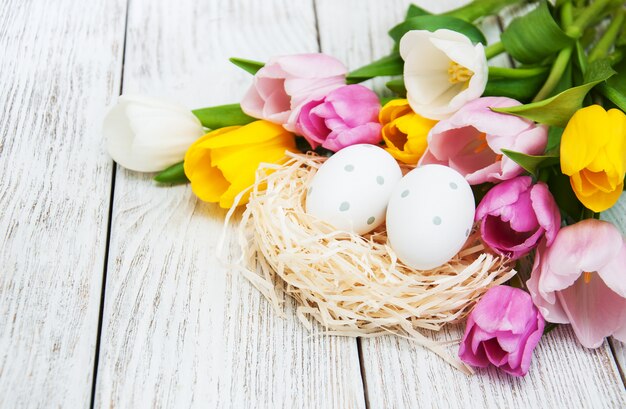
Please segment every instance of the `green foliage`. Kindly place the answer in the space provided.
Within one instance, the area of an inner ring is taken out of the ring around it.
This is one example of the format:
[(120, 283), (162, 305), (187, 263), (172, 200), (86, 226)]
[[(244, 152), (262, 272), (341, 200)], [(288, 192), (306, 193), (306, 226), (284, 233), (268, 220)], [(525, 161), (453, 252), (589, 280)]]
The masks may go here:
[(505, 149), (502, 149), (502, 151), (505, 155), (518, 164), (528, 172), (536, 176), (538, 169), (545, 167), (554, 165), (559, 163), (559, 159), (558, 155), (530, 155)]
[(553, 126), (564, 127), (575, 112), (582, 107), (584, 98), (593, 87), (611, 77), (615, 72), (606, 59), (596, 61), (589, 65), (589, 69), (585, 75), (585, 83), (581, 85), (568, 89), (550, 98), (532, 103), (519, 106), (504, 108), (494, 108), (493, 110), (497, 112), (513, 114), (519, 116), (544, 124)]
[(501, 40), (507, 52), (518, 61), (531, 64), (541, 62), (547, 58), (553, 56), (561, 50), (574, 43), (574, 39), (568, 36), (560, 27), (554, 19), (545, 0), (542, 1), (539, 6), (534, 10), (522, 16), (515, 18), (501, 35)]
[(264, 67), (265, 63), (252, 60), (243, 59), (234, 57), (229, 59), (230, 62), (247, 72), (253, 75), (260, 69)]
[(422, 16), (412, 17), (389, 30), (389, 34), (397, 44), (405, 33), (412, 30), (427, 30), (432, 32), (443, 28), (455, 31), (465, 35), (474, 43), (480, 43), (487, 44), (486, 40), (482, 32), (474, 25), (463, 20), (453, 17), (438, 15), (420, 15)]
[(398, 52), (394, 52), (389, 55), (357, 69), (349, 73), (347, 77), (347, 83), (350, 84), (358, 83), (379, 76), (389, 76), (400, 75), (403, 73), (404, 63)]
[(162, 171), (157, 175), (153, 178), (156, 182), (168, 184), (176, 184), (189, 183), (189, 180), (186, 176), (184, 170), (184, 161), (179, 163), (175, 164)]
[(240, 104), (230, 104), (200, 109), (192, 111), (194, 115), (198, 118), (203, 126), (212, 130), (235, 125), (244, 125), (255, 121), (256, 119), (245, 114), (241, 109)]

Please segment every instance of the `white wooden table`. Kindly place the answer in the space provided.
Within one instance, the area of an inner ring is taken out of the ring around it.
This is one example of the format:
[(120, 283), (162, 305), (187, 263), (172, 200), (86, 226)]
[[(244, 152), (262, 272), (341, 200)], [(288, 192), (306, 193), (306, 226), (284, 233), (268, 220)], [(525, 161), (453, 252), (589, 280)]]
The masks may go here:
[[(519, 380), (488, 369), (470, 378), (458, 372), (431, 353), (399, 338), (356, 339), (327, 336), (319, 326), (309, 333), (296, 319), (290, 301), (282, 319), (250, 284), (218, 263), (215, 252), (225, 212), (196, 200), (187, 186), (157, 187), (150, 178), (115, 166), (104, 150), (100, 126), (106, 108), (124, 91), (173, 98), (194, 108), (238, 101), (251, 78), (226, 61), (231, 56), (263, 60), (278, 54), (321, 51), (335, 55), (354, 68), (388, 53), (391, 45), (385, 31), (402, 19), (409, 0), (56, 0), (2, 0), (0, 7), (0, 408), (136, 408), (149, 407), (370, 408), (463, 407), (536, 408), (626, 407), (624, 376), (626, 356), (622, 344), (611, 340), (594, 351), (580, 347), (569, 328), (556, 329), (537, 348), (529, 376)], [(626, 227), (624, 198), (610, 216)], [(435, 12), (458, 2), (441, 1), (420, 2)], [(437, 335), (446, 340), (460, 337), (456, 329)], [(495, 19), (486, 21), (491, 36), (497, 33)], [(234, 257), (238, 249), (232, 244), (229, 251)]]

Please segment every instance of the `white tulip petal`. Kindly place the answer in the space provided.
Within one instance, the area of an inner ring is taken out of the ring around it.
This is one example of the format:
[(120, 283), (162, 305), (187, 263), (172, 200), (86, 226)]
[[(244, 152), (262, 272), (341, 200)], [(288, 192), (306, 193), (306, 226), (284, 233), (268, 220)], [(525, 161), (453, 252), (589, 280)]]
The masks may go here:
[[(429, 32), (425, 30), (416, 30), (407, 32), (400, 41), (400, 53), (405, 62), (404, 71), (405, 84), (407, 91), (407, 98), (412, 109), (417, 113), (425, 117), (438, 120), (447, 118), (459, 109), (466, 103), (480, 97), (484, 91), (487, 82), (488, 72), (487, 62), (482, 44), (473, 45), (469, 38), (460, 33), (445, 29), (441, 29), (434, 32)], [(456, 72), (452, 78), (449, 69), (456, 63), (461, 69), (465, 68), (470, 71), (469, 80), (464, 79), (464, 72), (460, 71), (461, 77)]]
[(117, 105), (111, 109), (104, 122), (103, 131), (109, 153), (116, 162), (127, 169), (144, 172), (154, 172), (162, 170), (182, 160), (189, 146), (204, 133), (204, 129), (198, 119), (185, 107), (165, 101), (139, 96), (130, 96), (126, 95), (120, 97)]

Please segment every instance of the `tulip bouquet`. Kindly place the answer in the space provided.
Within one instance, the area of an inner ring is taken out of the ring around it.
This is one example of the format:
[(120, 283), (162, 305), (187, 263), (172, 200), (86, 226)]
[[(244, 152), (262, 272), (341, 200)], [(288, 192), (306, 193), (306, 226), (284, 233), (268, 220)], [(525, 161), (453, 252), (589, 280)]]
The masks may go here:
[[(475, 21), (520, 1), (514, 0), (483, 0), (437, 16), (411, 5), (404, 21), (389, 30), (395, 45), (390, 55), (350, 72), (339, 60), (325, 54), (305, 54), (275, 57), (264, 63), (234, 57), (231, 62), (254, 75), (251, 86), (240, 103), (190, 111), (178, 105), (142, 97), (122, 96), (105, 120), (104, 131), (110, 155), (123, 167), (141, 172), (161, 172), (154, 178), (161, 183), (189, 182), (197, 198), (227, 208), (270, 202), (279, 196), (299, 202), (290, 212), (315, 224), (315, 218), (306, 216), (303, 203), (312, 190), (307, 185), (323, 159), (354, 145), (374, 145), (384, 149), (405, 172), (430, 165), (442, 165), (458, 173), (471, 186), (475, 200), (475, 231), (467, 241), (478, 240), (480, 247), (468, 244), (445, 267), (427, 271), (411, 270), (399, 262), (386, 238), (384, 224), (361, 236), (337, 228), (327, 231), (286, 229), (284, 205), (276, 205), (283, 213), (258, 216), (251, 240), (262, 241), (276, 233), (265, 228), (272, 223), (296, 236), (287, 247), (271, 244), (259, 252), (268, 290), (272, 280), (284, 279), (305, 314), (312, 314), (333, 330), (349, 326), (356, 334), (388, 331), (391, 324), (349, 314), (368, 304), (379, 316), (392, 297), (376, 301), (380, 286), (367, 293), (356, 293), (368, 285), (350, 275), (338, 276), (345, 267), (365, 272), (361, 278), (372, 281), (379, 260), (385, 260), (384, 283), (401, 291), (418, 287), (393, 309), (393, 317), (410, 336), (414, 327), (440, 329), (439, 324), (468, 319), (458, 355), (467, 365), (482, 367), (492, 364), (517, 377), (528, 373), (532, 352), (544, 332), (559, 324), (570, 324), (583, 347), (597, 348), (608, 335), (626, 342), (626, 241), (617, 228), (599, 217), (619, 200), (623, 190), (626, 165), (626, 29), (624, 0), (557, 0), (555, 5), (542, 0), (506, 26), (499, 41), (488, 45)], [(367, 247), (360, 256), (340, 258), (346, 247), (329, 256), (310, 257), (307, 246), (333, 247), (338, 241)], [(456, 306), (444, 321), (433, 320), (446, 314), (441, 308), (421, 324), (419, 319), (433, 304), (436, 285), (446, 281), (445, 298)], [(387, 87), (396, 96), (383, 97), (359, 83), (380, 76), (388, 77)], [(326, 273), (335, 290), (313, 298), (304, 295)], [(341, 304), (341, 313), (328, 307), (329, 299), (351, 293), (353, 304)], [(516, 67), (489, 66), (491, 58), (506, 52)], [(295, 168), (296, 184), (278, 185), (281, 170)], [(532, 265), (526, 283), (512, 266)], [(470, 278), (484, 273), (485, 280), (468, 286)], [(299, 163), (306, 162), (314, 172), (302, 172)], [(262, 259), (273, 252), (279, 263)], [(342, 201), (338, 211), (348, 211), (350, 204)], [(289, 282), (285, 270), (301, 281)], [(420, 304), (404, 314), (416, 298)], [(371, 216), (366, 224), (383, 223)], [(354, 172), (354, 165), (347, 164), (344, 172)], [(453, 264), (468, 256), (468, 263)], [(308, 271), (316, 263), (325, 267)], [(379, 186), (386, 180), (378, 175)]]

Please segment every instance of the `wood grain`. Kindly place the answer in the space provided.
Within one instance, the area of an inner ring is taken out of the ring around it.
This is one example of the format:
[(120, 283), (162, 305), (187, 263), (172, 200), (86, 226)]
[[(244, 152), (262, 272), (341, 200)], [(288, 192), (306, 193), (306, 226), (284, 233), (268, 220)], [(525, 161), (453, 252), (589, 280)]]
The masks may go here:
[[(480, 371), (474, 377), (467, 377), (446, 364), (437, 356), (404, 339), (388, 337), (361, 340), (362, 362), (369, 408), (412, 408), (417, 407), (448, 408), (485, 407), (495, 408), (508, 407), (530, 408), (539, 407), (624, 407), (626, 398), (616, 365), (607, 344), (596, 350), (586, 350), (578, 344), (569, 328), (561, 328), (548, 335), (536, 350), (530, 374), (522, 379), (515, 379), (492, 369)], [(380, 2), (359, 0), (336, 2), (329, 0), (317, 0), (322, 49), (348, 61), (352, 69), (389, 53), (391, 43), (384, 33), (402, 18), (408, 1)], [(451, 328), (432, 336), (443, 341), (459, 340), (462, 334), (462, 328)], [(416, 2), (429, 10), (440, 12), (460, 3), (458, 2), (425, 2)], [(483, 22), (483, 29), (490, 42), (498, 38), (498, 29), (493, 18)], [(496, 65), (508, 65), (506, 56), (491, 62)], [(358, 16), (348, 19), (342, 17), (356, 12)], [(456, 346), (449, 349), (451, 354), (456, 354)], [(337, 38), (350, 38), (344, 44)]]
[[(601, 214), (603, 219), (611, 222), (618, 227), (624, 236), (626, 236), (626, 193), (623, 193), (620, 198), (617, 204), (607, 211), (606, 211)], [(625, 388), (626, 386), (626, 346), (625, 344), (611, 337), (610, 341), (615, 357), (620, 368), (620, 371)]]
[(81, 2), (65, 0), (55, 2), (53, 7), (36, 1), (7, 1), (0, 2), (0, 191), (0, 408), (51, 407), (84, 408), (90, 405), (111, 185), (112, 163), (104, 151), (100, 131), (103, 109), (119, 89), (126, 0)]
[[(247, 281), (218, 260), (216, 250), (225, 212), (215, 206), (196, 201), (187, 186), (158, 187), (149, 178), (120, 169), (117, 174), (99, 370), (97, 380), (96, 407), (254, 407), (283, 408), (364, 407), (356, 340), (323, 335), (317, 326), (311, 334), (297, 321), (292, 303), (288, 300), (284, 318), (280, 318)], [(313, 2), (230, 0), (203, 2), (195, 1), (133, 0), (130, 8), (124, 76), (124, 92), (137, 92), (170, 97), (194, 107), (239, 101), (252, 78), (227, 62), (229, 56), (265, 60), (272, 55), (318, 50)], [(230, 258), (236, 257), (239, 251), (231, 244), (227, 251)], [(231, 243), (231, 230), (229, 226), (227, 243)]]

